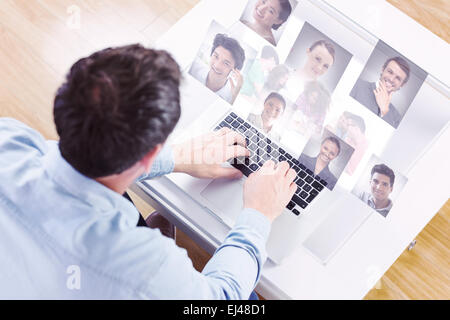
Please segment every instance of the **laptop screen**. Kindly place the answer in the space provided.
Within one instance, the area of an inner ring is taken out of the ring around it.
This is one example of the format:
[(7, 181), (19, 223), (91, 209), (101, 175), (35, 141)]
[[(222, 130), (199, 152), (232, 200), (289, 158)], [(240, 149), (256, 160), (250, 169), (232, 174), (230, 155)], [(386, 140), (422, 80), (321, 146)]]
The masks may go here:
[(233, 111), (265, 133), (316, 174), (327, 178), (327, 187), (331, 190), (338, 186), (354, 194), (385, 217), (406, 183), (409, 169), (449, 121), (448, 92), (438, 92), (426, 72), (394, 48), (343, 17), (341, 21), (332, 18), (326, 7), (306, 1), (289, 1), (290, 9), (282, 14), (283, 8), (277, 7), (280, 19), (270, 21), (270, 11), (258, 1), (250, 0), (245, 6), (225, 15), (220, 22), (212, 21), (197, 54), (188, 71), (205, 89), (231, 105)]

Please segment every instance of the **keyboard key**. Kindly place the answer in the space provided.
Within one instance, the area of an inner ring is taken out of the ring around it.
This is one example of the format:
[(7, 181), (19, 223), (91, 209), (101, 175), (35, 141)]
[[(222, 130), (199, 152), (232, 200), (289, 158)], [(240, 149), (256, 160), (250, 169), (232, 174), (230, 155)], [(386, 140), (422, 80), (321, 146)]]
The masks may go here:
[(313, 172), (309, 169), (304, 170), (311, 176), (313, 176)]
[(239, 116), (236, 120), (240, 123), (243, 124), (244, 122), (245, 121), (241, 118)]
[(291, 210), (295, 207), (295, 203), (292, 201), (290, 201), (286, 207), (290, 210)]
[(292, 199), (293, 203), (294, 202), (302, 208), (305, 209), (308, 204), (307, 202), (306, 202), (296, 195), (294, 195)]
[(317, 196), (319, 193), (320, 192), (315, 189), (311, 189), (313, 190), (310, 190), (309, 194), (310, 192), (310, 196), (311, 195)]
[(234, 122), (233, 121), (233, 116), (232, 118), (229, 114), (225, 119), (225, 122), (230, 123)]
[(293, 158), (292, 161), (297, 167), (299, 165), (299, 161), (297, 159)]
[(314, 181), (314, 178), (313, 177), (309, 175), (309, 177), (308, 175), (305, 179), (306, 182), (310, 183)]
[(280, 148), (277, 150), (282, 154), (284, 155), (286, 153), (284, 149)]
[(316, 181), (315, 181), (311, 184), (316, 190), (321, 191), (322, 191), (324, 187), (319, 183)]
[(307, 198), (304, 200), (309, 203), (318, 195), (311, 194), (310, 194), (308, 198)]
[(286, 158), (282, 155), (281, 154), (278, 158), (279, 162), (286, 161)]
[(255, 135), (251, 137), (251, 141), (252, 141), (256, 144), (257, 144), (259, 140), (258, 136)]
[(249, 143), (247, 146), (248, 149), (252, 151), (255, 151), (257, 149), (257, 145), (253, 143)]
[(231, 123), (232, 127), (237, 128), (241, 125), (240, 124), (237, 120), (235, 120)]
[(230, 115), (232, 118), (237, 118), (237, 115), (233, 112), (231, 112)]
[(325, 180), (321, 179), (320, 182), (322, 185), (326, 186), (328, 184)]
[(304, 190), (308, 192), (309, 191), (313, 188), (309, 185), (307, 184), (306, 183), (303, 187)]
[(250, 129), (251, 127), (251, 125), (249, 123), (245, 122), (244, 125), (246, 128)]
[(301, 170), (297, 165), (295, 165), (291, 168), (294, 169), (297, 173), (297, 174), (302, 171)]
[(301, 163), (300, 162), (299, 167), (303, 170), (305, 170), (307, 168)]
[(277, 150), (276, 152), (276, 149), (272, 149), (271, 156), (276, 159), (279, 159), (277, 158), (281, 155), (280, 154)]
[(305, 171), (302, 171), (298, 173), (298, 176), (302, 177), (300, 178), (305, 178), (307, 175)]
[(305, 181), (301, 179), (298, 179), (296, 182), (296, 184), (300, 187), (302, 187), (305, 183)]
[(260, 139), (258, 143), (258, 146), (262, 149), (264, 149), (266, 147), (266, 143), (264, 142), (265, 141)]
[(292, 156), (290, 154), (286, 153), (285, 156), (287, 159), (291, 160), (292, 158)]
[(238, 131), (241, 133), (245, 133), (247, 131), (247, 127), (246, 129), (245, 127), (241, 125), (242, 126), (238, 127)]
[(297, 209), (293, 209), (292, 212), (296, 215), (298, 216), (300, 213)]
[(251, 163), (253, 164), (249, 164), (251, 165), (249, 166), (251, 170), (256, 171), (260, 168), (259, 167), (256, 163)]
[(248, 167), (243, 164), (233, 164), (233, 168), (234, 167), (239, 170), (246, 176), (248, 177), (252, 172)]
[(272, 141), (268, 138), (266, 138), (266, 142), (267, 144), (271, 144)]
[(259, 156), (255, 153), (250, 159), (252, 163), (258, 163), (260, 161)]
[(303, 199), (304, 199), (308, 197), (308, 193), (304, 191), (303, 191), (298, 195)]

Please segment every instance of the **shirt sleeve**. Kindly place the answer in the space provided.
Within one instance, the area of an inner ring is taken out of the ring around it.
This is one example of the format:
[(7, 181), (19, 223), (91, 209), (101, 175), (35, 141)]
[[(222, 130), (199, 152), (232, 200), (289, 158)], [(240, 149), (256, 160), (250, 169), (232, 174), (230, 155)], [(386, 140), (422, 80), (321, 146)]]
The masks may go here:
[(138, 181), (142, 180), (155, 178), (172, 172), (174, 168), (174, 160), (172, 147), (166, 144), (162, 149), (154, 161), (151, 168), (150, 173), (142, 175), (138, 179)]
[[(8, 150), (8, 156), (18, 156), (20, 152), (24, 151), (31, 152), (31, 151), (43, 154), (47, 151), (45, 140), (41, 134), (23, 123), (12, 118), (0, 118), (0, 150)], [(2, 155), (3, 160), (7, 160), (6, 155)], [(12, 163), (11, 158), (8, 163)]]
[(265, 246), (270, 232), (270, 221), (263, 215), (259, 212), (253, 209), (248, 208), (243, 210), (239, 216), (233, 229), (229, 232), (222, 245), (219, 247), (202, 272), (206, 276), (218, 282), (221, 287), (225, 299), (248, 299), (260, 278), (263, 266), (267, 258)]
[(169, 239), (161, 236), (146, 242), (152, 251), (151, 255), (146, 254), (146, 260), (157, 260), (158, 264), (152, 263), (145, 264), (145, 270), (139, 273), (140, 277), (148, 275), (150, 281), (140, 281), (140, 283), (147, 284), (141, 294), (142, 298), (175, 299), (187, 299), (196, 300), (200, 299), (219, 300), (247, 300), (254, 289), (261, 275), (262, 269), (267, 257), (265, 246), (270, 232), (270, 221), (258, 211), (251, 209), (244, 209), (239, 216), (234, 226), (201, 272), (195, 269), (185, 250), (178, 247), (173, 243), (169, 243)]

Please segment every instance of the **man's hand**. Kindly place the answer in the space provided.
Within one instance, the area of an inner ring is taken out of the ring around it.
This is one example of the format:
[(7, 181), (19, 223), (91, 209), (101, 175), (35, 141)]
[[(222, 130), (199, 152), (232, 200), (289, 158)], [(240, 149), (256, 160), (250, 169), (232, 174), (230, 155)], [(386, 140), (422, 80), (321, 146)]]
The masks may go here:
[(245, 148), (246, 144), (244, 137), (236, 132), (228, 128), (223, 128), (219, 130), (193, 139), (182, 144), (173, 146), (174, 160), (175, 163), (174, 172), (182, 172), (198, 178), (238, 178), (242, 177), (242, 173), (238, 170), (234, 168), (226, 168), (221, 165), (231, 158), (250, 156), (250, 152)]
[(230, 77), (230, 81), (232, 93), (232, 103), (234, 102), (243, 84), (243, 77), (238, 69), (233, 69), (232, 72), (232, 76)]
[(385, 116), (388, 112), (389, 111), (389, 107), (392, 97), (393, 92), (389, 93), (388, 92), (385, 85), (383, 81), (380, 81), (380, 85), (374, 90), (373, 91), (377, 103), (380, 110), (380, 113), (381, 117)]
[(271, 221), (278, 217), (291, 199), (298, 186), (293, 182), (296, 176), (296, 172), (290, 168), (286, 161), (281, 162), (276, 165), (273, 161), (269, 160), (256, 172), (251, 174), (246, 181), (244, 185), (244, 208), (253, 208), (265, 215)]

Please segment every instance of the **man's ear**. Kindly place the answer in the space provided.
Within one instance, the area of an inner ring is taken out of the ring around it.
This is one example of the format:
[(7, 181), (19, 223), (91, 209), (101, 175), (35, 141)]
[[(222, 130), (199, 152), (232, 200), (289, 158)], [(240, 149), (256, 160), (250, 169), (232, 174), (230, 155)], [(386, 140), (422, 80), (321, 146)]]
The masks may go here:
[(140, 161), (141, 165), (143, 166), (146, 173), (149, 173), (150, 170), (154, 161), (161, 150), (163, 146), (163, 144), (161, 143), (157, 145), (145, 155), (144, 156)]

